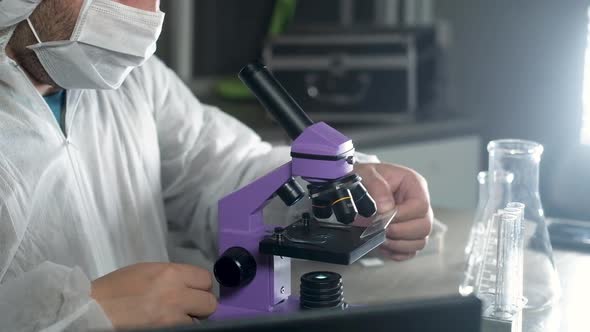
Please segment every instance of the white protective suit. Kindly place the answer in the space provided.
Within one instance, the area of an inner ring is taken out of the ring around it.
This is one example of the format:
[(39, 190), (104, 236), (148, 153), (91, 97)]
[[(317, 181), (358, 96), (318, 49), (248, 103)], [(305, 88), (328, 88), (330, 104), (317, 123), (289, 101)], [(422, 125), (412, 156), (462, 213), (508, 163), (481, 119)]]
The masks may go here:
[(217, 204), (219, 198), (288, 160), (288, 148), (273, 148), (240, 122), (212, 107), (201, 104), (175, 75), (158, 60), (154, 58), (132, 72), (120, 89), (113, 91), (67, 90), (65, 137), (50, 109), (19, 66), (5, 55), (4, 48), (11, 33), (10, 29), (0, 32), (0, 331), (68, 330), (75, 331), (97, 328), (111, 328), (110, 323), (99, 305), (90, 298), (90, 281), (121, 267), (140, 262), (169, 260), (166, 245), (167, 222), (211, 258), (215, 255)]
[[(212, 260), (216, 256), (217, 201), (223, 196), (287, 161), (289, 156), (287, 147), (272, 147), (241, 123), (215, 108), (201, 104), (177, 77), (157, 59), (153, 58), (144, 65), (134, 70), (118, 90), (67, 90), (65, 136), (45, 101), (33, 86), (22, 69), (4, 53), (14, 27), (1, 30), (2, 26), (27, 16), (34, 7), (17, 6), (3, 0), (0, 8), (16, 9), (13, 14), (0, 18), (0, 331), (81, 331), (91, 329), (111, 329), (111, 324), (99, 305), (90, 296), (90, 281), (122, 267), (140, 262), (167, 261), (175, 243), (167, 243), (168, 229), (175, 231), (177, 243), (196, 249)], [(277, 218), (290, 219), (283, 208), (269, 212)], [(32, 6), (39, 0), (20, 0)]]

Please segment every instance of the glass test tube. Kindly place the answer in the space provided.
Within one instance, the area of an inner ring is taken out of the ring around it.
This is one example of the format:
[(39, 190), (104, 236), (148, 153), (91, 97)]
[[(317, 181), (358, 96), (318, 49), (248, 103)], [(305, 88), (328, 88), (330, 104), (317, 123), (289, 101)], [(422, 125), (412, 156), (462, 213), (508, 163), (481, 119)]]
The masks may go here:
[(513, 314), (519, 306), (515, 292), (518, 292), (518, 277), (521, 273), (522, 265), (519, 266), (519, 240), (521, 224), (520, 223), (521, 217), (517, 214), (511, 213), (503, 210), (498, 225), (497, 270), (496, 287), (495, 308), (495, 312), (501, 315), (506, 314)]
[(516, 280), (516, 289), (514, 293), (515, 299), (515, 303), (520, 306), (524, 305), (523, 301), (524, 289), (524, 255), (525, 221), (524, 216), (525, 208), (525, 204), (518, 202), (511, 202), (507, 204), (505, 211), (509, 213), (517, 214), (520, 220), (520, 231), (517, 237), (518, 253), (517, 259), (518, 269), (517, 268), (518, 275), (515, 276)]

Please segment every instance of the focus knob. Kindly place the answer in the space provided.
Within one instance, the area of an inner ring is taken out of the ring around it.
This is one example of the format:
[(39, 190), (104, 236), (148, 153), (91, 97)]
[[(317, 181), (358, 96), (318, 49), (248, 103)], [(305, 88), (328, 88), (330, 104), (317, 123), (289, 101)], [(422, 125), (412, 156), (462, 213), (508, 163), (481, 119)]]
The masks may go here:
[(256, 274), (256, 262), (253, 256), (245, 249), (241, 247), (231, 247), (224, 252), (214, 265), (214, 274), (216, 279), (222, 286), (229, 287), (237, 287), (244, 286), (253, 280)]

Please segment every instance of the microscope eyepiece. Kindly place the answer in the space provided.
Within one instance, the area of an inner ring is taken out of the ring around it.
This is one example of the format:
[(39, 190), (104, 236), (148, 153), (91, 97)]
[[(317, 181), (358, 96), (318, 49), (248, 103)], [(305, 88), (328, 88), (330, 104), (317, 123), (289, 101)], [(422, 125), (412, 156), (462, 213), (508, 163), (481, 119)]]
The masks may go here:
[(284, 88), (274, 77), (270, 71), (262, 63), (251, 63), (244, 67), (238, 75), (240, 79), (252, 92), (264, 107), (276, 120), (285, 130), (292, 140), (296, 139), (305, 129), (313, 124), (313, 122)]

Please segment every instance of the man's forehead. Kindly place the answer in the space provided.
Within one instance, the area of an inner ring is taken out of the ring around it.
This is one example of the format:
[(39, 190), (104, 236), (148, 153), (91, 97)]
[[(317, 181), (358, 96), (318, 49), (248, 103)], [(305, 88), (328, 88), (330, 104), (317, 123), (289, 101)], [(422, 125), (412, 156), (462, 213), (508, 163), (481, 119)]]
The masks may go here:
[(159, 10), (160, 0), (111, 0), (120, 3), (124, 5), (144, 10), (149, 11), (155, 11)]
[[(0, 29), (3, 29), (15, 25), (20, 22), (27, 19), (39, 4), (43, 1), (62, 1), (62, 5), (80, 6), (84, 0), (0, 0)], [(117, 2), (127, 6), (133, 7), (144, 10), (155, 12), (159, 10), (160, 0), (108, 0)]]

